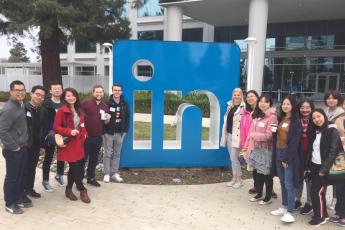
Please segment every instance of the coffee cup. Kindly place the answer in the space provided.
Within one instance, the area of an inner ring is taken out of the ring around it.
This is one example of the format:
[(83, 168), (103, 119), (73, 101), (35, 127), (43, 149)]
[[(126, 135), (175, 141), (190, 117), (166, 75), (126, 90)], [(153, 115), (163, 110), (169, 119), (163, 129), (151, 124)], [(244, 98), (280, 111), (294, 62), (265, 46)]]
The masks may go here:
[(275, 124), (271, 124), (271, 131), (274, 133), (276, 133), (277, 129), (277, 126), (279, 125)]

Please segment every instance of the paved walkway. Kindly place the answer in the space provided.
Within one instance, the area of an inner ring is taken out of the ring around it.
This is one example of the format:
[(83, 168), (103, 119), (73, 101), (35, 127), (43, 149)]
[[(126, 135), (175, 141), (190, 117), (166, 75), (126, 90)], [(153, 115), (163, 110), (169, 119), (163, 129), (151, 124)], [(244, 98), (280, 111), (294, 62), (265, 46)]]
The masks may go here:
[[(40, 183), (42, 179), (41, 170), (37, 168), (36, 190), (42, 194), (42, 198), (33, 201), (35, 206), (25, 210), (24, 215), (12, 215), (4, 211), (3, 190), (0, 191), (0, 230), (15, 229), (35, 230), (44, 229), (83, 229), (142, 230), (215, 230), (244, 229), (262, 230), (305, 229), (312, 229), (307, 223), (310, 217), (296, 214), (296, 222), (289, 225), (281, 223), (278, 217), (271, 216), (269, 212), (279, 206), (280, 199), (274, 200), (273, 205), (263, 206), (247, 201), (250, 197), (247, 192), (251, 184), (251, 180), (246, 180), (244, 188), (237, 190), (225, 187), (224, 183), (205, 185), (175, 186), (137, 185), (112, 183), (106, 184), (102, 183), (101, 189), (87, 186), (92, 200), (91, 204), (84, 204), (79, 200), (74, 202), (67, 200), (64, 196), (64, 188), (60, 188), (52, 181), (55, 190), (52, 194), (44, 192)], [(0, 156), (0, 183), (3, 184), (5, 173), (5, 165), (4, 158)], [(339, 229), (334, 224), (328, 223), (319, 229)], [(277, 192), (279, 183), (275, 183)]]

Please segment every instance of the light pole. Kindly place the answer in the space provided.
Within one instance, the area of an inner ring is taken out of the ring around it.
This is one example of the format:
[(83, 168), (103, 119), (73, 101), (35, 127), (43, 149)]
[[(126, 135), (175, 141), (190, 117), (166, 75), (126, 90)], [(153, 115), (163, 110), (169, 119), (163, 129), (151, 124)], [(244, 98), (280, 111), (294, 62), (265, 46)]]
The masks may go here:
[(108, 49), (109, 51), (109, 95), (113, 94), (112, 93), (113, 77), (113, 45), (110, 43), (103, 43), (102, 45), (103, 47)]
[(255, 89), (254, 88), (253, 82), (254, 80), (254, 46), (257, 41), (258, 40), (254, 37), (249, 37), (245, 39), (245, 41), (247, 44), (247, 91)]

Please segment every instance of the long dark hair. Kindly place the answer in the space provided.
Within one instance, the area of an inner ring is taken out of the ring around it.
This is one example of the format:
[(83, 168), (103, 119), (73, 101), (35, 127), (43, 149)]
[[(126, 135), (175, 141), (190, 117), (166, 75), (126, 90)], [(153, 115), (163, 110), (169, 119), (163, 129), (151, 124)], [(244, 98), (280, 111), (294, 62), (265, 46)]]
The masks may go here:
[(74, 108), (75, 110), (79, 116), (82, 114), (83, 114), (83, 112), (81, 108), (81, 105), (78, 92), (73, 88), (68, 88), (64, 89), (64, 90), (61, 96), (61, 97), (63, 100), (65, 105), (69, 107), (69, 108), (71, 107), (69, 103), (65, 100), (65, 97), (67, 92), (71, 92), (76, 98), (76, 103), (75, 101)]
[[(259, 96), (257, 92), (254, 90), (249, 90), (246, 94), (246, 98), (248, 94), (254, 94), (256, 97), (258, 101)], [(248, 103), (246, 99), (245, 98), (246, 109), (247, 111), (252, 112), (253, 110), (253, 109)]]
[(314, 121), (313, 124), (315, 130), (319, 130), (321, 132), (328, 128), (329, 122), (326, 114), (323, 109), (319, 108), (317, 108), (311, 113), (311, 117), (315, 112), (321, 113), (324, 118), (325, 121), (323, 125), (320, 127), (314, 124)]
[(314, 101), (312, 101), (308, 99), (304, 98), (305, 99), (300, 100), (298, 104), (298, 111), (301, 118), (302, 116), (302, 115), (300, 111), (301, 108), (304, 103), (308, 103), (311, 108), (310, 118), (312, 113), (315, 109), (315, 106), (313, 102)]
[(278, 120), (281, 121), (286, 117), (286, 113), (282, 110), (282, 105), (285, 100), (289, 100), (290, 103), (292, 107), (291, 114), (291, 121), (298, 119), (299, 115), (299, 113), (296, 101), (291, 95), (289, 95), (285, 97), (284, 98), (282, 101), (280, 106), (279, 107), (279, 113)]
[(259, 107), (259, 102), (263, 99), (265, 99), (266, 102), (269, 102), (269, 106), (271, 107), (273, 106), (273, 102), (272, 97), (268, 94), (262, 94), (257, 101), (257, 103), (253, 113), (252, 116), (253, 119), (258, 118), (262, 118), (266, 115), (265, 114)]

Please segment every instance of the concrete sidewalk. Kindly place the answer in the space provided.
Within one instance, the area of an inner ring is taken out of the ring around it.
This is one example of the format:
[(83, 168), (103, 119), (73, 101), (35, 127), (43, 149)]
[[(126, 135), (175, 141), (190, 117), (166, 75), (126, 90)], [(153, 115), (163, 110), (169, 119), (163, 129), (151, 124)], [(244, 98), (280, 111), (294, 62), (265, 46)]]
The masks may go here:
[[(204, 185), (177, 186), (139, 185), (110, 183), (106, 184), (102, 183), (101, 188), (87, 187), (92, 201), (91, 204), (85, 204), (80, 201), (69, 201), (64, 196), (64, 189), (57, 186), (51, 175), (51, 182), (55, 189), (53, 193), (44, 192), (41, 185), (42, 177), (42, 171), (38, 168), (35, 189), (42, 194), (42, 198), (33, 200), (35, 207), (24, 209), (25, 213), (21, 215), (13, 215), (6, 212), (3, 197), (3, 190), (0, 191), (0, 230), (15, 229), (35, 230), (44, 229), (79, 229), (146, 230), (188, 230), (192, 229), (199, 230), (258, 229), (268, 230), (272, 229), (312, 229), (307, 223), (312, 215), (304, 216), (295, 213), (296, 222), (289, 225), (280, 223), (279, 217), (270, 216), (270, 211), (280, 206), (280, 197), (277, 180), (275, 182), (275, 189), (279, 195), (279, 199), (274, 199), (272, 204), (267, 206), (261, 206), (257, 203), (249, 202), (250, 195), (246, 192), (252, 184), (251, 180), (245, 181), (245, 186), (237, 190), (225, 187), (225, 183)], [(2, 187), (5, 174), (5, 163), (4, 158), (0, 156), (0, 182)], [(339, 229), (333, 223), (328, 223), (320, 227), (320, 229)]]

